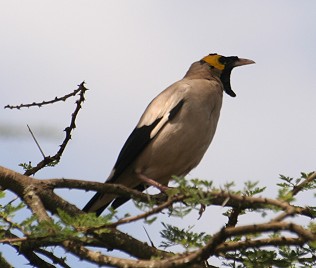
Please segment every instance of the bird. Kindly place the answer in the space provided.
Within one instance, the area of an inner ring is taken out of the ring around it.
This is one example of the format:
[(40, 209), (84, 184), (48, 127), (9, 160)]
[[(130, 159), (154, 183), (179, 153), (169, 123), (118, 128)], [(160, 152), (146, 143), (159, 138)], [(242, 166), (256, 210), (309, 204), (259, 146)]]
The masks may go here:
[[(256, 63), (252, 60), (245, 59), (234, 56), (223, 56), (215, 53), (211, 53), (191, 65), (183, 78), (168, 87), (154, 98), (149, 104), (140, 118), (138, 123), (124, 144), (119, 154), (116, 162), (110, 174), (105, 183), (119, 184), (135, 190), (142, 191), (155, 184), (166, 187), (173, 176), (181, 177), (186, 175), (199, 164), (213, 139), (216, 130), (222, 104), (223, 92), (232, 97), (237, 96), (231, 87), (230, 78), (232, 70), (236, 67)], [(82, 210), (86, 212), (93, 212), (98, 216), (110, 205), (115, 210), (131, 198), (121, 197), (111, 194), (97, 192)]]

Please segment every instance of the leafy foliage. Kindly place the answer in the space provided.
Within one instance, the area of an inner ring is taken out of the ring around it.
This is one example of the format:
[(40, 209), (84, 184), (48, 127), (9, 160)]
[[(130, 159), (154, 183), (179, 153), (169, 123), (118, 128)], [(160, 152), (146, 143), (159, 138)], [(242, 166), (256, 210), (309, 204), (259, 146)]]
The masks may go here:
[(20, 163), (19, 166), (22, 167), (24, 171), (27, 171), (32, 169), (33, 167), (31, 161), (27, 162), (29, 163)]
[(178, 245), (182, 245), (186, 250), (194, 248), (198, 248), (204, 245), (210, 238), (211, 237), (204, 232), (199, 233), (193, 232), (191, 231), (193, 227), (194, 226), (189, 226), (189, 227), (185, 229), (181, 229), (175, 226), (173, 226), (169, 224), (162, 223), (162, 224), (164, 228), (161, 232), (160, 230), (161, 237), (166, 241), (162, 241), (161, 245), (160, 246), (164, 248), (168, 248), (169, 247)]
[[(174, 178), (174, 187), (167, 191), (164, 198), (149, 197), (147, 203), (137, 202), (139, 209), (143, 210), (145, 214), (133, 215), (126, 214), (119, 219), (116, 210), (110, 209), (108, 213), (103, 216), (97, 217), (93, 214), (80, 213), (75, 216), (64, 210), (57, 208), (57, 213), (48, 220), (40, 220), (36, 213), (22, 219), (16, 216), (26, 209), (25, 203), (16, 198), (0, 206), (0, 238), (1, 242), (21, 249), (30, 244), (39, 252), (44, 251), (52, 260), (57, 261), (67, 267), (65, 256), (56, 256), (51, 246), (63, 246), (65, 241), (72, 241), (88, 245), (101, 244), (98, 237), (104, 234), (111, 234), (113, 226), (132, 221), (142, 221), (147, 225), (159, 220), (157, 213), (147, 214), (166, 202), (174, 201), (162, 209), (168, 209), (168, 216), (184, 219), (193, 211), (198, 211), (202, 214), (201, 207), (219, 205), (227, 210), (222, 214), (228, 219), (227, 225), (222, 229), (231, 231), (244, 226), (237, 223), (241, 218), (251, 213), (259, 215), (262, 220), (267, 217), (266, 224), (280, 223), (293, 216), (284, 211), (284, 207), (298, 209), (290, 204), (298, 198), (298, 192), (315, 190), (315, 183), (310, 180), (312, 174), (302, 173), (301, 177), (297, 179), (281, 176), (277, 199), (260, 198), (267, 188), (259, 186), (258, 182), (247, 181), (242, 189), (236, 189), (235, 183), (225, 183), (224, 190), (214, 187), (212, 182), (195, 179), (190, 181), (183, 178)], [(316, 224), (313, 220), (316, 214), (316, 208), (310, 206), (296, 210), (296, 217), (302, 216), (300, 211), (306, 210), (311, 220), (307, 226), (301, 225), (296, 233), (289, 236), (287, 232), (293, 232), (291, 225), (279, 229), (270, 227), (262, 231), (257, 231), (255, 224), (246, 226), (244, 231), (231, 234), (227, 233), (223, 243), (216, 244), (213, 256), (222, 259), (222, 265), (228, 267), (316, 267), (316, 239), (304, 240), (307, 232), (309, 236), (316, 236)], [(162, 228), (159, 232), (161, 237), (160, 248), (169, 249), (179, 245), (189, 254), (207, 246), (219, 235), (205, 232), (196, 232), (194, 226), (179, 227), (166, 222), (162, 222)], [(5, 192), (0, 192), (0, 198), (5, 198)]]

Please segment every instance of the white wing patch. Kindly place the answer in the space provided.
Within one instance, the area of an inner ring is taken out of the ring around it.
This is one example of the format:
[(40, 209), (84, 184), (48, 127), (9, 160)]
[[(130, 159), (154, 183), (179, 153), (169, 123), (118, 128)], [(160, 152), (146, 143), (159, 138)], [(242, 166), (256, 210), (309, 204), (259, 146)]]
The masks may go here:
[(169, 115), (170, 113), (167, 114), (166, 113), (154, 129), (151, 131), (150, 136), (151, 139), (157, 134), (164, 124), (168, 121)]
[(153, 138), (159, 131), (168, 120), (170, 113), (175, 106), (184, 98), (186, 91), (190, 90), (190, 85), (182, 82), (182, 83), (177, 82), (169, 87), (155, 98), (149, 105), (146, 109), (141, 118), (137, 126), (139, 128), (145, 125), (149, 126), (157, 119), (161, 118), (160, 122), (157, 125), (152, 131), (149, 138)]

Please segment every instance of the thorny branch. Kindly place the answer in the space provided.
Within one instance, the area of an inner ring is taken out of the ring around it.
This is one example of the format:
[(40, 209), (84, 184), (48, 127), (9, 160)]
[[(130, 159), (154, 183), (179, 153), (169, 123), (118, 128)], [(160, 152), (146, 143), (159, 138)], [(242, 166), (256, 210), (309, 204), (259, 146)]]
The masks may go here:
[[(60, 179), (46, 179), (41, 182), (45, 183), (49, 188), (62, 189), (66, 188), (71, 189), (91, 190), (106, 193), (114, 193), (119, 196), (126, 197), (131, 197), (142, 202), (149, 202), (151, 201), (159, 205), (166, 202), (166, 194), (149, 195), (126, 187), (118, 184), (106, 184), (98, 182), (69, 179), (64, 178)], [(289, 209), (295, 212), (310, 218), (315, 218), (308, 207), (301, 207), (290, 205), (286, 202), (274, 199), (265, 198), (259, 197), (243, 196), (224, 191), (211, 191), (211, 197), (212, 205), (230, 207), (243, 210), (244, 209), (252, 209), (267, 208), (267, 205), (278, 207), (284, 210)]]
[[(61, 101), (65, 101), (69, 98), (75, 96), (79, 93), (79, 98), (76, 102), (76, 107), (71, 117), (70, 125), (64, 130), (66, 134), (65, 138), (56, 154), (53, 156), (45, 156), (40, 146), (37, 142), (30, 128), (28, 127), (44, 158), (43, 160), (39, 162), (36, 166), (26, 170), (25, 175), (29, 176), (35, 174), (36, 172), (50, 164), (58, 163), (67, 145), (71, 138), (71, 133), (76, 127), (75, 122), (81, 106), (85, 99), (84, 95), (87, 90), (82, 82), (77, 89), (72, 92), (61, 97), (55, 97), (55, 99), (49, 101), (37, 102), (39, 103), (34, 102), (30, 104), (23, 104), (15, 106), (8, 105), (3, 108), (16, 109), (27, 108), (36, 106), (41, 107), (44, 105), (51, 104)], [(29, 187), (24, 187), (23, 193), (18, 194), (26, 203), (33, 212), (34, 214), (38, 216), (39, 221), (49, 221), (52, 219), (47, 215), (46, 209), (56, 210), (56, 205), (61, 205), (58, 207), (70, 208), (70, 214), (75, 210), (73, 205), (69, 204), (51, 191), (50, 200), (47, 200), (45, 194), (48, 190), (41, 192), (41, 196), (34, 187), (34, 190), (30, 184)], [(54, 267), (40, 258), (31, 250), (24, 250), (24, 255), (32, 265), (39, 267)], [(63, 263), (63, 260), (58, 261), (59, 259), (52, 254), (50, 258), (55, 263)], [(52, 200), (55, 200), (55, 209), (52, 205)], [(43, 251), (39, 253), (43, 254)], [(62, 265), (64, 267), (68, 266)]]
[(104, 228), (115, 228), (120, 225), (129, 223), (137, 221), (141, 219), (145, 219), (150, 216), (156, 214), (169, 207), (173, 204), (182, 200), (186, 198), (184, 197), (186, 196), (180, 195), (173, 197), (168, 200), (160, 205), (159, 205), (148, 211), (144, 213), (142, 213), (136, 216), (128, 217), (121, 219), (113, 223), (103, 226), (97, 228), (95, 229)]
[(52, 100), (49, 101), (35, 102), (29, 104), (11, 105), (7, 105), (3, 108), (8, 109), (16, 109), (27, 108), (35, 106), (41, 107), (48, 104), (53, 104), (60, 101), (64, 101), (64, 103), (67, 99), (76, 95), (83, 89), (80, 88), (81, 84), (83, 87), (84, 83), (85, 82), (82, 82), (79, 87), (79, 88), (75, 90), (71, 93), (65, 95), (61, 97), (56, 97)]
[(27, 127), (32, 137), (41, 153), (41, 154), (43, 157), (44, 159), (45, 157), (45, 155), (41, 147), (32, 131), (28, 124), (27, 123)]
[(58, 264), (62, 267), (67, 268), (72, 268), (68, 265), (67, 265), (66, 261), (64, 259), (56, 257), (53, 253), (42, 249), (37, 249), (36, 252), (47, 257), (47, 258), (51, 259), (54, 264)]
[[(59, 162), (66, 147), (68, 143), (71, 139), (71, 135), (72, 131), (76, 128), (76, 119), (79, 112), (82, 107), (82, 104), (85, 100), (85, 93), (88, 89), (84, 86), (85, 82), (82, 82), (78, 87), (78, 88), (71, 93), (65, 95), (61, 97), (55, 97), (55, 99), (49, 101), (35, 102), (28, 104), (22, 104), (14, 106), (15, 105), (7, 105), (3, 108), (16, 109), (20, 109), (25, 107), (29, 108), (30, 107), (41, 107), (48, 104), (52, 104), (61, 101), (65, 101), (69, 98), (75, 96), (79, 93), (79, 98), (76, 102), (76, 107), (74, 111), (71, 116), (70, 125), (64, 129), (65, 133), (65, 137), (59, 149), (54, 156), (46, 156), (44, 155), (44, 159), (35, 166), (31, 168), (26, 170), (24, 174), (28, 176), (33, 175), (41, 169), (51, 164)], [(40, 149), (42, 154), (43, 155), (42, 149)], [(34, 136), (35, 142), (36, 140)], [(39, 148), (41, 147), (38, 145)]]
[[(27, 170), (24, 174), (28, 176), (33, 175), (38, 171), (48, 165), (55, 162), (59, 162), (62, 155), (67, 145), (71, 138), (71, 134), (72, 132), (76, 127), (75, 121), (84, 101), (85, 101), (85, 96), (84, 98), (85, 93), (88, 89), (84, 87), (84, 82), (82, 82), (79, 86), (79, 88), (72, 93), (64, 96), (65, 97), (59, 98), (55, 98), (55, 100), (49, 101), (44, 104), (51, 103), (53, 103), (58, 101), (63, 100), (63, 101), (72, 96), (75, 96), (78, 92), (79, 94), (79, 98), (76, 102), (76, 107), (73, 113), (72, 113), (70, 125), (64, 129), (65, 133), (65, 138), (56, 154), (53, 156), (47, 156), (34, 167), (30, 169)], [(35, 105), (30, 105), (33, 106)]]

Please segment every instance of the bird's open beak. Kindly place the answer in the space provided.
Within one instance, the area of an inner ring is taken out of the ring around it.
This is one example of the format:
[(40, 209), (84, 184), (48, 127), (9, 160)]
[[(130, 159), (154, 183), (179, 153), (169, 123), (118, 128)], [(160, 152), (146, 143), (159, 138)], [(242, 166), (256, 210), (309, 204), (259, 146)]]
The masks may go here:
[(255, 62), (252, 60), (239, 58), (236, 62), (235, 60), (234, 67), (246, 65), (250, 64), (254, 64)]

